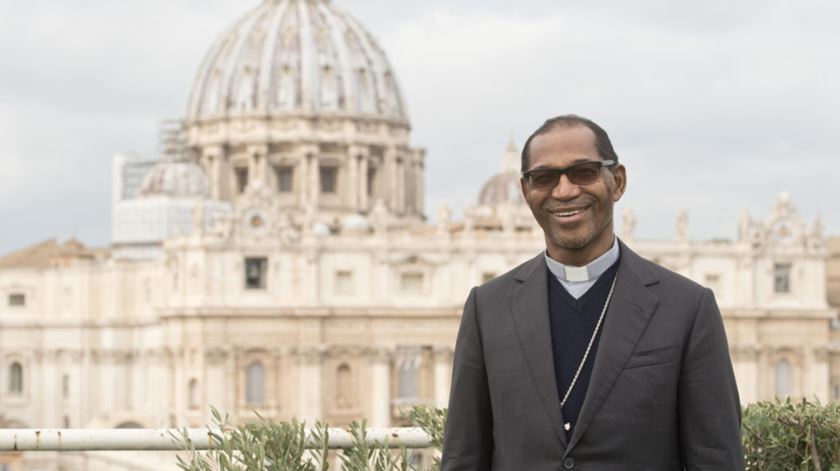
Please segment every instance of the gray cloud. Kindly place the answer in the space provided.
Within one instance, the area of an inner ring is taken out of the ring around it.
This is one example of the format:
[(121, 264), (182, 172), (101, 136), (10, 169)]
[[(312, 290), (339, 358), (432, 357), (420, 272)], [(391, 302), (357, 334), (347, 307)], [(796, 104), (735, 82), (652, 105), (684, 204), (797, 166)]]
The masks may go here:
[[(840, 33), (832, 22), (840, 12), (840, 5), (827, 1), (672, 2), (663, 0), (586, 2), (528, 1), (398, 2), (379, 0), (332, 0), (359, 18), (379, 39), (395, 67), (412, 116), (414, 144), (428, 149), (428, 215), (444, 202), (459, 207), (473, 202), (483, 181), (496, 171), (511, 133), (519, 143), (547, 116), (573, 111), (596, 119), (610, 132), (630, 174), (630, 189), (622, 205), (636, 209), (639, 236), (670, 238), (677, 211), (691, 209), (691, 237), (732, 237), (742, 208), (761, 218), (768, 214), (779, 191), (788, 190), (807, 220), (820, 212), (830, 233), (840, 233), (840, 212), (832, 211), (840, 170), (834, 136), (839, 126)], [(0, 216), (11, 228), (0, 235), (0, 254), (44, 238), (76, 236), (91, 244), (106, 244), (109, 237), (110, 157), (130, 150), (153, 156), (158, 120), (181, 115), (196, 67), (218, 33), (256, 3), (215, 0), (150, 0), (143, 2), (0, 0), (0, 143), (4, 171), (0, 176)]]

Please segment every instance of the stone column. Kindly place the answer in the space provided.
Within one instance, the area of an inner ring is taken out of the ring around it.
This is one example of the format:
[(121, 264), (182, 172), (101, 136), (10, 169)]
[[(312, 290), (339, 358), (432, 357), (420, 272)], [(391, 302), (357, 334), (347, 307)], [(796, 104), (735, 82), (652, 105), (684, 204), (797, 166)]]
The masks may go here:
[(161, 352), (156, 349), (151, 349), (144, 352), (144, 360), (145, 368), (143, 380), (144, 384), (144, 401), (142, 407), (146, 410), (155, 411), (154, 416), (155, 420), (154, 427), (161, 427), (166, 426), (164, 413), (164, 400), (163, 357)]
[(174, 363), (173, 400), (173, 407), (177, 423), (180, 424), (187, 423), (186, 418), (186, 413), (188, 406), (186, 398), (187, 394), (187, 368), (188, 364), (187, 351), (183, 348), (178, 348), (175, 353)]
[(815, 396), (824, 404), (829, 403), (830, 397), (830, 379), (829, 356), (829, 351), (828, 347), (818, 347), (811, 349), (805, 347), (807, 352), (805, 358), (809, 364), (807, 369), (808, 375), (804, 382), (809, 388), (803, 392), (802, 397), (811, 398)]
[(406, 205), (406, 180), (408, 173), (407, 164), (403, 157), (398, 157), (396, 161), (396, 204), (394, 207), (394, 212), (401, 214), (405, 213)]
[(775, 381), (770, 381), (776, 372), (770, 363), (770, 358), (772, 347), (764, 347), (759, 349), (757, 361), (758, 365), (758, 383), (757, 400), (769, 400), (773, 398), (775, 394)]
[(451, 379), (452, 357), (453, 351), (451, 347), (436, 347), (433, 352), (434, 356), (434, 399), (436, 407), (442, 408), (447, 407), (448, 403), (451, 384)]
[(392, 353), (385, 349), (378, 349), (373, 352), (372, 361), (372, 366), (371, 405), (370, 426), (375, 427), (390, 427), (391, 423), (391, 382), (390, 378)]
[(734, 346), (732, 350), (733, 367), (737, 382), (740, 399), (742, 403), (752, 403), (759, 401), (758, 374), (758, 351), (755, 347), (747, 346)]
[(239, 384), (240, 378), (238, 366), (238, 358), (240, 354), (239, 349), (235, 348), (227, 349), (227, 354), (225, 364), (225, 374), (226, 380), (224, 386), (226, 390), (225, 399), (225, 407), (229, 410), (237, 417), (239, 413), (239, 397), (237, 385)]
[(309, 159), (307, 154), (299, 149), (297, 155), (299, 164), (297, 166), (295, 179), (296, 179), (295, 191), (298, 196), (298, 200), (301, 207), (305, 208), (308, 204), (310, 200), (310, 181)]
[(425, 196), (424, 191), (425, 171), (422, 151), (416, 151), (417, 154), (416, 173), (414, 177), (416, 179), (415, 188), (417, 193), (416, 197), (415, 214), (422, 215), (425, 207), (424, 200)]
[(318, 207), (321, 192), (320, 183), (320, 161), (318, 155), (310, 149), (307, 153), (307, 157), (309, 164), (310, 171), (309, 178), (310, 195), (309, 195), (311, 204), (315, 207)]
[(211, 198), (215, 200), (222, 199), (224, 194), (222, 187), (224, 183), (222, 180), (222, 162), (224, 154), (222, 146), (211, 146), (203, 149), (204, 168), (206, 172), (209, 184), (210, 194)]
[(317, 347), (304, 347), (297, 352), (299, 359), (298, 365), (299, 375), (299, 404), (297, 417), (301, 420), (305, 421), (307, 425), (311, 426), (317, 421), (322, 419), (322, 399), (321, 395), (322, 389), (321, 378), (322, 372), (323, 350)]
[(268, 177), (267, 173), (268, 165), (268, 145), (264, 144), (260, 144), (258, 145), (252, 145), (248, 146), (249, 162), (249, 180), (258, 181), (265, 185), (268, 185)]
[[(50, 427), (60, 426), (57, 407), (61, 399), (61, 390), (58, 386), (57, 355), (55, 351), (46, 351), (44, 352), (35, 352), (33, 364), (23, 363), (23, 393), (35, 404), (39, 404), (40, 421), (43, 426)], [(41, 373), (41, 379), (36, 379), (37, 373)]]
[(358, 211), (360, 198), (360, 186), (358, 183), (360, 179), (359, 170), (359, 162), (357, 157), (358, 151), (357, 146), (349, 146), (347, 158), (347, 172), (346, 185), (342, 185), (342, 188), (347, 206), (349, 206), (351, 210)]
[(369, 166), (369, 159), (360, 155), (358, 165), (359, 179), (358, 183), (359, 205), (359, 209), (365, 212), (369, 210), (370, 206), (368, 194), (368, 188), (369, 184), (368, 180)]
[(79, 409), (77, 417), (78, 423), (81, 426), (89, 422), (92, 415), (90, 405), (91, 396), (90, 392), (95, 380), (94, 368), (92, 366), (92, 349), (88, 349), (86, 339), (82, 344), (80, 352), (80, 374), (76, 381), (77, 386), (74, 390), (79, 405)]
[(95, 402), (93, 414), (98, 415), (105, 411), (111, 411), (115, 409), (115, 390), (114, 386), (115, 382), (115, 356), (113, 351), (108, 350), (106, 351), (100, 351), (98, 357), (99, 363), (98, 367), (99, 373), (98, 387), (100, 392), (99, 396), (99, 400)]
[(202, 403), (203, 414), (207, 414), (211, 405), (220, 411), (228, 411), (231, 403), (229, 399), (227, 388), (226, 371), (227, 360), (231, 356), (227, 350), (220, 348), (212, 348), (204, 352), (205, 353), (203, 382), (199, 385), (205, 393)]
[(397, 188), (398, 184), (397, 171), (397, 152), (395, 147), (391, 146), (386, 148), (384, 156), (384, 169), (383, 176), (386, 180), (385, 184), (386, 192), (384, 199), (387, 207), (392, 213), (396, 213), (397, 203)]

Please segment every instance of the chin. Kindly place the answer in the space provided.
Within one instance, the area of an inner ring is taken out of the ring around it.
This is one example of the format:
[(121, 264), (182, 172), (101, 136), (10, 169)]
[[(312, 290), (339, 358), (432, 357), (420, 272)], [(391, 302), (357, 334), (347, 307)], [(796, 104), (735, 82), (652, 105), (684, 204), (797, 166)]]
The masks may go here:
[(580, 237), (566, 237), (560, 238), (556, 237), (552, 237), (552, 242), (557, 246), (563, 249), (570, 250), (577, 250), (582, 249), (586, 247), (591, 244), (595, 237), (586, 237), (582, 236)]

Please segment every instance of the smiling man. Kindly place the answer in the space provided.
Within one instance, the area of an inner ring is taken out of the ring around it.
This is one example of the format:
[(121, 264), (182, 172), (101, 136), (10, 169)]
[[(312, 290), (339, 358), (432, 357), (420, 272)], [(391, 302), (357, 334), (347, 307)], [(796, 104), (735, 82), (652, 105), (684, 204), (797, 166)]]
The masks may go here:
[(627, 175), (605, 131), (594, 122), (573, 114), (548, 120), (530, 136), (522, 151), (522, 192), (545, 236), (546, 251), (507, 273), (469, 292), (456, 344), (448, 419), (445, 432), (442, 470), (739, 470), (744, 468), (740, 437), (740, 406), (721, 316), (711, 291), (638, 256), (614, 236), (613, 207), (626, 190)]

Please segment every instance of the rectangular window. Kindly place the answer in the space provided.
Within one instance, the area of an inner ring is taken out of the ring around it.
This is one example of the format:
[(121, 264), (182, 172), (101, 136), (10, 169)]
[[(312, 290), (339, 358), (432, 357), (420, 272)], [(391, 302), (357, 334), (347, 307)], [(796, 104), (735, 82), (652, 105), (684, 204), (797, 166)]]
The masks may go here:
[(424, 290), (424, 274), (417, 272), (407, 272), (401, 274), (400, 287), (402, 292), (413, 294), (421, 294)]
[(267, 259), (264, 257), (245, 258), (245, 285), (246, 289), (265, 289), (266, 287)]
[(293, 191), (293, 186), (294, 168), (289, 166), (281, 166), (275, 168), (276, 175), (278, 184), (278, 191), (282, 193), (289, 193)]
[(320, 184), (321, 192), (325, 194), (335, 194), (337, 191), (337, 177), (338, 171), (337, 167), (331, 166), (322, 166), (320, 169)]
[(341, 270), (336, 272), (335, 277), (335, 293), (341, 295), (352, 295), (354, 292), (354, 287), (353, 272), (345, 270)]
[(774, 293), (791, 293), (791, 277), (792, 265), (789, 263), (776, 263), (774, 267)]
[(243, 194), (248, 184), (248, 171), (247, 167), (235, 167), (234, 170), (236, 179), (237, 189), (238, 194)]
[(8, 305), (11, 307), (21, 307), (26, 305), (26, 298), (25, 294), (21, 293), (11, 293), (8, 297)]

